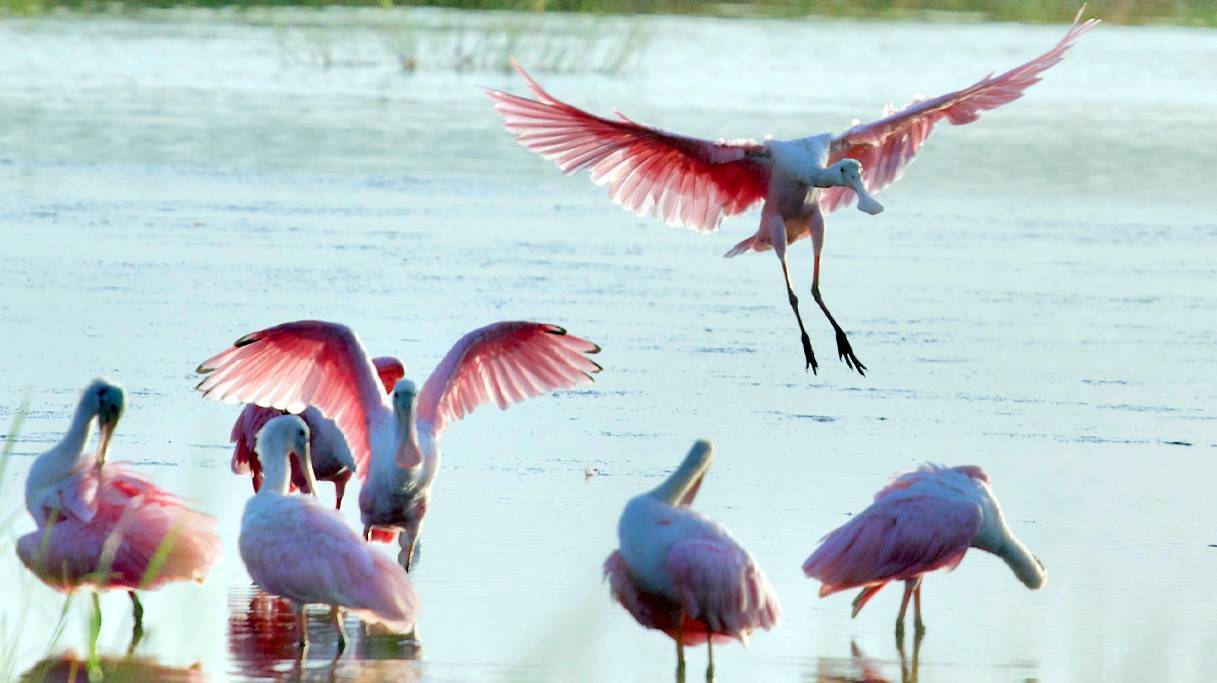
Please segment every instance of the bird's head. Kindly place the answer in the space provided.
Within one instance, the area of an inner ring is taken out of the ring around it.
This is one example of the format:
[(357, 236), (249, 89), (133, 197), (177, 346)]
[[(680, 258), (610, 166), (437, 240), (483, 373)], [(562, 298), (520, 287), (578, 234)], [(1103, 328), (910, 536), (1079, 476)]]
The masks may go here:
[(399, 416), (404, 416), (413, 414), (417, 400), (417, 389), (415, 384), (411, 379), (402, 378), (397, 381), (393, 388), (392, 397), (394, 408)]
[(95, 379), (84, 391), (81, 401), (82, 407), (97, 416), (100, 435), (95, 458), (99, 467), (104, 463), (110, 440), (125, 407), (125, 393), (121, 386), (112, 383), (104, 379)]
[(265, 482), (263, 488), (281, 493), (287, 492), (289, 458), (295, 457), (307, 481), (311, 493), (316, 496), (317, 486), (311, 462), (310, 436), (309, 427), (298, 415), (282, 415), (269, 420), (257, 434), (255, 451), (264, 470)]
[(833, 165), (829, 170), (834, 182), (840, 186), (852, 188), (857, 195), (858, 201), (857, 206), (861, 211), (874, 215), (882, 212), (885, 208), (871, 196), (866, 190), (863, 177), (863, 168), (860, 162), (851, 158), (845, 158)]

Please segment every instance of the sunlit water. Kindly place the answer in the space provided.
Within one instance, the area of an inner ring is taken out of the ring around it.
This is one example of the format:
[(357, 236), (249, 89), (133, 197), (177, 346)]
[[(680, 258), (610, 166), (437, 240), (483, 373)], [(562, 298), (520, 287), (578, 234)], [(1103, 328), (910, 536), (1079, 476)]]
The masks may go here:
[[(931, 575), (924, 586), (928, 634), (918, 654), (920, 681), (1199, 680), (1217, 670), (1217, 614), (1209, 598), (1217, 573), (1213, 461), (1217, 454), (1217, 224), (1211, 172), (1217, 149), (1217, 41), (1210, 30), (1101, 26), (1023, 99), (969, 127), (940, 130), (874, 218), (849, 210), (830, 217), (823, 290), (871, 373), (860, 379), (836, 361), (829, 326), (806, 308), (822, 372), (806, 375), (773, 256), (719, 257), (756, 226), (757, 213), (728, 220), (721, 233), (703, 237), (621, 212), (584, 178), (569, 178), (510, 141), (477, 85), (522, 90), (518, 80), (497, 71), (458, 72), (437, 61), (406, 74), (385, 39), (418, 19), (489, 26), (510, 16), (326, 11), (44, 17), (0, 22), (0, 332), (4, 333), (0, 418), (6, 425), (27, 397), (31, 410), (2, 481), (3, 515), (20, 509), (20, 487), (31, 459), (59, 438), (81, 386), (100, 373), (122, 381), (132, 397), (113, 452), (219, 517), (227, 554), (203, 586), (174, 586), (145, 596), (147, 634), (132, 660), (123, 659), (131, 624), (126, 596), (105, 596), (101, 649), (110, 671), (187, 680), (291, 678), (446, 681), (650, 681), (671, 678), (674, 647), (611, 603), (599, 576), (622, 504), (673, 468), (695, 437), (714, 438), (719, 455), (696, 505), (730, 526), (771, 577), (786, 613), (780, 629), (717, 651), (719, 681), (900, 680), (902, 663), (891, 633), (900, 590), (888, 589), (852, 622), (847, 594), (820, 600), (798, 567), (818, 538), (863, 506), (893, 471), (927, 460), (986, 467), (1016, 532), (1045, 562), (1050, 580), (1037, 594), (1022, 588), (999, 560), (976, 551), (952, 574)], [(358, 330), (373, 354), (398, 353), (421, 380), (461, 333), (496, 319), (551, 320), (603, 345), (604, 372), (590, 389), (537, 398), (503, 413), (487, 407), (451, 427), (414, 578), (422, 603), (418, 644), (366, 637), (352, 621), (353, 649), (330, 671), (334, 639), (322, 611), (312, 615), (314, 646), (298, 665), (283, 605), (253, 592), (235, 547), (248, 481), (229, 474), (227, 435), (237, 409), (198, 398), (193, 367), (246, 331), (301, 317), (343, 321)], [(934, 95), (1029, 58), (1057, 40), (1063, 26), (644, 19), (647, 41), (622, 73), (538, 74), (552, 91), (600, 112), (618, 106), (637, 119), (703, 136), (793, 136), (841, 127), (919, 92)], [(47, 652), (64, 598), (36, 582), (16, 561), (9, 541), (32, 526), (22, 511), (3, 531), (0, 625), (14, 676), (49, 656), (53, 675), (68, 675), (63, 650), (84, 653), (88, 601), (73, 602), (62, 638)], [(802, 241), (791, 252), (800, 292), (809, 286), (810, 246)], [(596, 31), (638, 31), (629, 20), (602, 20)], [(700, 680), (704, 648), (690, 653), (690, 680)]]

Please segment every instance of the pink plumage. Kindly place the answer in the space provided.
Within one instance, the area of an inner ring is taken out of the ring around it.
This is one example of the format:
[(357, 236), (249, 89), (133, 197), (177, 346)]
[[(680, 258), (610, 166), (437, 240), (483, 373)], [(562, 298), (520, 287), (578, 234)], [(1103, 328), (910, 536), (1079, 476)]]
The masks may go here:
[(890, 581), (906, 581), (906, 593), (901, 611), (901, 621), (911, 591), (919, 591), (922, 575), (940, 569), (954, 570), (972, 546), (1000, 555), (1030, 588), (1039, 588), (1044, 582), (1043, 567), (1008, 530), (986, 474), (978, 466), (945, 467), (930, 465), (900, 475), (876, 494), (871, 505), (825, 537), (803, 565), (804, 574), (821, 582), (820, 597), (854, 588), (863, 589), (854, 602), (854, 616)]
[[(344, 608), (367, 622), (382, 624), (397, 633), (412, 631), (419, 603), (411, 584), (402, 567), (364, 543), (339, 512), (320, 506), (315, 496), (288, 494), (287, 465), (290, 456), (303, 460), (308, 468), (308, 427), (296, 416), (279, 416), (267, 423), (258, 436), (258, 454), (267, 475), (262, 489), (247, 502), (243, 515), (239, 540), (240, 554), (251, 577), (265, 591), (290, 599), (299, 606), (318, 604)], [(340, 650), (346, 645), (338, 619)], [(301, 632), (301, 642), (307, 642), (307, 632)]]
[[(65, 497), (82, 497), (80, 488), (96, 490), (90, 518), (85, 519), (64, 508), (47, 515), (47, 521), (36, 530), (17, 539), (17, 551), (22, 562), (46, 584), (60, 591), (71, 591), (83, 586), (99, 589), (153, 590), (173, 581), (202, 581), (218, 556), (220, 545), (215, 533), (215, 520), (188, 507), (183, 501), (116, 463), (106, 465), (100, 473), (94, 463), (88, 462), (77, 475), (65, 481), (59, 493)], [(153, 559), (163, 542), (169, 548), (160, 565), (154, 568)]]
[(812, 296), (833, 329), (839, 358), (852, 370), (865, 375), (866, 367), (857, 357), (845, 331), (831, 313), (820, 289), (820, 259), (825, 237), (824, 214), (856, 201), (859, 209), (872, 215), (883, 211), (883, 206), (871, 196), (897, 180), (941, 119), (957, 126), (977, 120), (981, 113), (1018, 99), (1045, 71), (1061, 61), (1066, 51), (1099, 21), (1083, 21), (1080, 9), (1071, 28), (1053, 48), (1036, 58), (997, 77), (987, 77), (965, 89), (927, 100), (919, 99), (898, 113), (889, 106), (880, 121), (855, 125), (837, 136), (827, 133), (789, 140), (722, 140), (715, 142), (670, 133), (632, 120), (617, 112), (617, 119), (603, 118), (556, 99), (516, 64), (516, 69), (536, 100), (491, 89), (488, 94), (505, 125), (521, 145), (553, 161), (565, 173), (589, 170), (593, 182), (610, 186), (610, 200), (640, 215), (649, 214), (673, 225), (686, 225), (701, 231), (714, 231), (725, 216), (735, 215), (763, 203), (760, 221), (755, 233), (735, 245), (725, 256), (773, 250), (780, 263), (789, 303), (798, 323), (806, 368), (816, 371), (818, 366), (790, 276), (786, 256), (787, 245), (810, 236), (813, 250)]
[(662, 631), (678, 643), (679, 666), (683, 667), (683, 646), (732, 640), (745, 642), (754, 629), (771, 629), (780, 622), (780, 610), (774, 590), (751, 555), (730, 534), (726, 528), (689, 508), (712, 459), (709, 442), (698, 442), (679, 468), (658, 488), (629, 501), (618, 524), (620, 547), (608, 557), (603, 567), (612, 595), (643, 627)]
[[(57, 446), (43, 454), (32, 464), (26, 483), (26, 505), (38, 528), (17, 540), (17, 552), (23, 564), (50, 587), (68, 592), (84, 587), (100, 590), (153, 590), (173, 581), (202, 581), (220, 553), (214, 518), (191, 509), (180, 499), (121, 464), (105, 462), (108, 442), (126, 401), (120, 387), (98, 379), (84, 391), (68, 432)], [(102, 433), (96, 455), (83, 452), (93, 421), (100, 415)]]
[[(299, 415), (309, 425), (316, 479), (334, 482), (336, 490), (337, 507), (341, 508), (341, 502), (346, 483), (352, 473), (346, 466), (344, 460), (351, 458), (345, 438), (335, 424), (317, 411), (307, 409)], [(262, 469), (255, 455), (256, 435), (269, 420), (288, 413), (279, 409), (247, 404), (232, 427), (230, 438), (235, 445), (231, 467), (234, 474), (250, 474), (255, 493), (261, 487)], [(404, 366), (398, 359), (391, 357), (376, 357), (371, 360), (386, 394), (391, 393), (393, 387), (404, 375)], [(297, 461), (291, 461), (291, 490), (301, 489), (308, 493), (304, 475)], [(361, 479), (366, 477), (368, 463), (355, 461), (356, 468)]]
[[(834, 137), (829, 158), (829, 164), (850, 157), (860, 162), (866, 170), (864, 177), (866, 189), (871, 192), (877, 192), (899, 180), (905, 169), (931, 134), (935, 125), (944, 119), (952, 125), (962, 125), (979, 120), (981, 112), (991, 110), (1021, 98), (1025, 90), (1041, 80), (1042, 74), (1063, 59), (1066, 52), (1080, 37), (1099, 23), (1097, 19), (1082, 21), (1083, 6), (1078, 12), (1072, 25), (1063, 38), (1051, 49), (1034, 59), (998, 76), (987, 76), (971, 86), (931, 99), (918, 98), (898, 112), (888, 105), (881, 119), (870, 123), (856, 125)], [(825, 190), (820, 200), (821, 207), (827, 212), (850, 206), (855, 196), (853, 192), (844, 188), (834, 187)]]
[(516, 63), (512, 64), (538, 100), (532, 100), (496, 90), (487, 91), (508, 130), (516, 134), (518, 143), (554, 162), (567, 174), (590, 168), (593, 181), (609, 187), (611, 200), (638, 214), (656, 216), (671, 225), (684, 225), (700, 231), (715, 230), (723, 217), (741, 213), (765, 198), (769, 179), (769, 168), (751, 157), (765, 152), (763, 145), (752, 140), (722, 140), (715, 142), (673, 134), (634, 121), (617, 112), (617, 120), (599, 117), (552, 97)]
[(197, 371), (207, 375), (196, 387), (206, 395), (223, 401), (251, 403), (296, 414), (313, 404), (339, 427), (357, 463), (366, 462), (370, 453), (368, 409), (370, 405), (382, 404), (385, 400), (376, 370), (357, 335), (346, 326), (316, 321), (300, 321), (280, 325), (249, 334), (237, 340), (231, 348), (203, 362)]
[(431, 424), (435, 434), (441, 434), (448, 422), (462, 418), (483, 403), (493, 402), (502, 410), (511, 404), (547, 392), (593, 382), (591, 375), (603, 369), (585, 355), (601, 351), (596, 344), (569, 334), (562, 328), (555, 325), (523, 321), (497, 322), (471, 331), (456, 342), (427, 380), (419, 396), (419, 421)]

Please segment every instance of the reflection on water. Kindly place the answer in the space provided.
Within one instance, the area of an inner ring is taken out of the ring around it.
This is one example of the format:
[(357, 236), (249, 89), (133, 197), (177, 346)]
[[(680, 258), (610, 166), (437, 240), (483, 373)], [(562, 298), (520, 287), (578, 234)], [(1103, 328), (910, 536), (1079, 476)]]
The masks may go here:
[(337, 633), (331, 622), (328, 609), (313, 608), (308, 611), (309, 645), (303, 652), (298, 646), (299, 635), (296, 615), (290, 601), (266, 593), (253, 586), (232, 590), (229, 601), (228, 647), (233, 669), (230, 673), (252, 680), (339, 680), (346, 681), (379, 680), (414, 681), (420, 678), (417, 662), (423, 652), (417, 640), (395, 635), (379, 635), (358, 619), (348, 618), (345, 623), (348, 641), (346, 651), (337, 658)]
[(174, 667), (161, 665), (151, 658), (139, 657), (102, 657), (97, 664), (97, 670), (90, 676), (88, 661), (69, 651), (55, 657), (48, 657), (38, 662), (22, 674), (20, 680), (24, 683), (87, 683), (91, 680), (97, 681), (141, 683), (147, 681), (156, 681), (160, 683), (201, 683), (209, 680), (200, 663), (185, 667)]
[[(812, 680), (816, 683), (888, 683), (893, 679), (884, 674), (885, 662), (868, 657), (855, 642), (850, 642), (850, 655), (849, 659), (821, 658), (816, 659), (816, 671)], [(918, 677), (920, 649), (923, 637), (919, 635), (914, 637), (910, 656), (906, 651), (904, 639), (899, 637), (896, 641), (896, 647), (899, 657), (901, 683), (917, 683)]]

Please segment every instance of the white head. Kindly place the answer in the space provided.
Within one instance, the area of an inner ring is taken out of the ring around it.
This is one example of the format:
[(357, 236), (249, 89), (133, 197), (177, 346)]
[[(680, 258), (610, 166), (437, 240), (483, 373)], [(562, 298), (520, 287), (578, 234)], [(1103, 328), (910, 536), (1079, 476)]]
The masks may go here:
[(412, 414), (414, 410), (417, 400), (417, 391), (415, 383), (409, 379), (403, 378), (396, 382), (393, 388), (392, 396), (392, 400), (395, 411), (399, 416)]
[[(1042, 563), (1010, 530), (1006, 524), (1002, 509), (986, 478), (973, 477), (981, 491), (982, 522), (972, 545), (995, 554), (1002, 558), (1020, 581), (1031, 590), (1039, 590), (1046, 582), (1046, 571)], [(974, 469), (979, 472), (979, 468), (956, 468), (960, 469)]]
[(874, 215), (882, 212), (885, 208), (871, 196), (866, 190), (863, 178), (863, 169), (861, 163), (851, 158), (846, 158), (830, 166), (827, 170), (834, 184), (854, 189), (858, 199), (857, 206), (861, 211)]
[(83, 392), (77, 408), (78, 414), (97, 417), (100, 433), (95, 459), (99, 468), (104, 462), (107, 450), (115, 428), (125, 408), (125, 393), (120, 386), (99, 378), (90, 383)]
[(661, 485), (652, 491), (651, 495), (671, 505), (687, 507), (691, 505), (700, 487), (701, 483), (713, 460), (713, 446), (709, 440), (698, 440), (694, 444), (682, 463)]
[(312, 494), (316, 496), (317, 486), (312, 466), (308, 425), (297, 415), (283, 415), (269, 420), (257, 434), (255, 449), (264, 472), (264, 483), (260, 491), (270, 491), (280, 494), (287, 494), (289, 478), (289, 457), (295, 457), (305, 476)]

